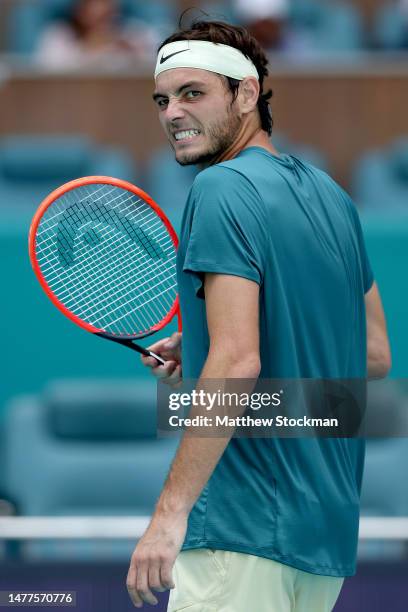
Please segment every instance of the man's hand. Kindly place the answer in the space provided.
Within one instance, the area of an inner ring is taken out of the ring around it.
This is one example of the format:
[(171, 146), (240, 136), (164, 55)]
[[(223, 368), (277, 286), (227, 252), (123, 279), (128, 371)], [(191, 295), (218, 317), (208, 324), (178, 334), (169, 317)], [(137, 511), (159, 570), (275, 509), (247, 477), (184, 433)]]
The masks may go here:
[(158, 602), (152, 591), (162, 592), (175, 587), (172, 577), (172, 568), (184, 541), (187, 525), (187, 512), (163, 514), (156, 513), (145, 533), (138, 543), (132, 555), (126, 583), (129, 595), (135, 607), (141, 607), (145, 602), (155, 606)]
[(181, 349), (182, 333), (176, 332), (169, 338), (163, 339), (148, 347), (152, 351), (162, 357), (167, 362), (163, 365), (159, 365), (155, 358), (141, 356), (142, 363), (147, 367), (151, 368), (152, 374), (163, 382), (173, 387), (179, 386), (182, 380), (181, 359)]

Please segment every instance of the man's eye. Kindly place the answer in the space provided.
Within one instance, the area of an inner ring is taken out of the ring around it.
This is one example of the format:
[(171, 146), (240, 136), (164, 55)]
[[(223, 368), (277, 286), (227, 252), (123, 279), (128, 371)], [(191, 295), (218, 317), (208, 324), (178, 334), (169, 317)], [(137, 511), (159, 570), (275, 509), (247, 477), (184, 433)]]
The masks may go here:
[(201, 96), (201, 92), (191, 90), (193, 91), (189, 91), (186, 93), (186, 97), (194, 98), (199, 96), (200, 94)]
[(156, 101), (157, 105), (159, 108), (163, 108), (164, 107), (168, 104), (168, 100), (166, 99), (159, 99), (157, 100)]

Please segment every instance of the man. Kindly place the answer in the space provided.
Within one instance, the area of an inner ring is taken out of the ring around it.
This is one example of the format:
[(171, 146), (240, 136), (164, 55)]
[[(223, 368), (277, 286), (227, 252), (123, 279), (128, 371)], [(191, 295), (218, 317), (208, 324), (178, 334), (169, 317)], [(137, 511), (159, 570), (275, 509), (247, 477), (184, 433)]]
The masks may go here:
[[(279, 154), (268, 139), (273, 128), (267, 94), (262, 92), (267, 60), (260, 46), (244, 29), (216, 22), (198, 22), (190, 30), (177, 32), (159, 48), (154, 98), (164, 130), (180, 164), (199, 164), (203, 169), (194, 182), (184, 212), (178, 256), (178, 280), (183, 322), (183, 341), (178, 333), (151, 346), (168, 361), (160, 367), (154, 359), (143, 359), (155, 376), (174, 386), (184, 378), (214, 379), (299, 378), (345, 378), (386, 375), (391, 362), (382, 306), (366, 254), (358, 216), (348, 196), (327, 175), (293, 157)], [(358, 529), (358, 501), (363, 466), (364, 442), (356, 439), (282, 439), (204, 438), (184, 436), (161, 494), (152, 521), (133, 553), (127, 580), (128, 591), (136, 607), (158, 601), (152, 592), (172, 588), (168, 609), (227, 612), (327, 612), (333, 608), (345, 576), (354, 574)]]

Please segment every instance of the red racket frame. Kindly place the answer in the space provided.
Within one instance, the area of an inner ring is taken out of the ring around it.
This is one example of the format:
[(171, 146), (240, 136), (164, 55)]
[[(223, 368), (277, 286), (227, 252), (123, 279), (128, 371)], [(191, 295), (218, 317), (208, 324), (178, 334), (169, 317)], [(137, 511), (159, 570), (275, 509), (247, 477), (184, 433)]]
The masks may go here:
[(146, 192), (130, 183), (123, 180), (105, 176), (89, 176), (73, 180), (59, 187), (51, 193), (43, 200), (33, 218), (29, 234), (29, 254), (32, 267), (45, 293), (57, 308), (74, 323), (92, 333), (117, 341), (135, 340), (149, 336), (165, 327), (177, 313), (178, 319), (178, 330), (181, 331), (182, 327), (178, 294), (167, 315), (158, 323), (151, 328), (148, 333), (122, 336), (111, 334), (84, 321), (67, 309), (56, 296), (48, 285), (41, 271), (36, 254), (36, 233), (41, 220), (46, 210), (59, 198), (68, 192), (79, 187), (95, 184), (106, 184), (121, 188), (131, 192), (149, 204), (164, 223), (177, 250), (178, 246), (178, 238), (168, 218), (158, 205)]

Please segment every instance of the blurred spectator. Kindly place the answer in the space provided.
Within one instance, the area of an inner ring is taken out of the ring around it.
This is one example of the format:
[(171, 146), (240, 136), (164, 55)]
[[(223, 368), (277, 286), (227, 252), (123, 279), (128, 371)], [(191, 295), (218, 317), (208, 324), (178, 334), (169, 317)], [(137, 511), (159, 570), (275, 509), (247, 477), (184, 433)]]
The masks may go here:
[(352, 3), (348, 0), (333, 0), (329, 2), (322, 0), (292, 0), (291, 8), (290, 33), (287, 48), (299, 58), (308, 56), (325, 58), (327, 53), (334, 53), (355, 51), (362, 48), (364, 40), (362, 17), (357, 2)]
[(38, 46), (36, 56), (37, 61), (44, 67), (60, 69), (97, 65), (107, 67), (115, 66), (131, 56), (144, 60), (151, 59), (157, 46), (158, 40), (154, 29), (139, 21), (132, 20), (126, 25), (121, 24), (118, 0), (77, 0), (74, 4), (70, 15), (65, 22), (55, 22), (48, 27), (41, 36)]
[(285, 46), (284, 42), (286, 25), (289, 14), (289, 0), (234, 0), (236, 13), (242, 22), (266, 50), (275, 50), (280, 49)]

